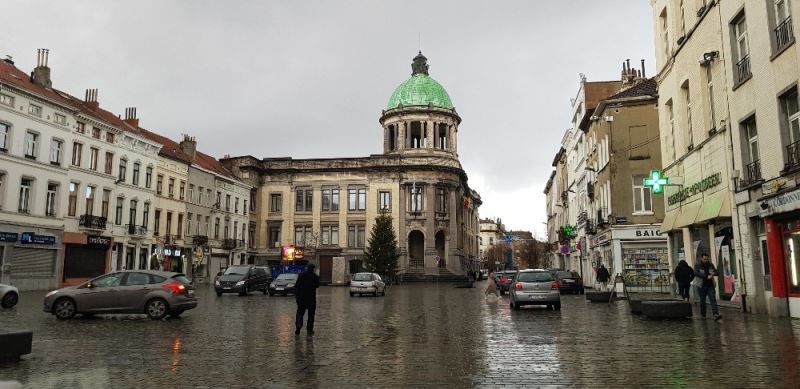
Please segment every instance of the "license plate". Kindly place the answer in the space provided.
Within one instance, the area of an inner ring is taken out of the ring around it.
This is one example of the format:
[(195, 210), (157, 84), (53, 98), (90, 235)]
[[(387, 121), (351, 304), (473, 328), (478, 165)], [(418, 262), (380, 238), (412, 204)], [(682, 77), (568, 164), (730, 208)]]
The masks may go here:
[(282, 287), (277, 287), (276, 290), (277, 290), (281, 291), (285, 289)]
[(223, 289), (227, 290), (231, 289), (231, 287), (224, 287)]
[(566, 279), (563, 281), (566, 283), (573, 283), (576, 281), (572, 280)]

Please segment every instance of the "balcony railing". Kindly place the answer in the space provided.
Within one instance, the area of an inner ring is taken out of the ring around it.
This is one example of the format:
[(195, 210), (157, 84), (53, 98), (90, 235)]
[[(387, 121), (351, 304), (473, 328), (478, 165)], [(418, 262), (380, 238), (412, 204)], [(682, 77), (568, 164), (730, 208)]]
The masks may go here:
[(128, 234), (134, 236), (142, 236), (147, 234), (147, 230), (146, 227), (137, 225), (133, 225), (129, 224), (128, 226), (127, 224), (128, 230)]
[(748, 79), (752, 76), (749, 55), (745, 55), (736, 65), (737, 72), (736, 75), (736, 83), (737, 85), (742, 83)]
[(85, 214), (80, 216), (79, 221), (79, 226), (86, 229), (105, 230), (106, 228), (107, 218), (105, 217), (96, 216), (92, 215)]
[(222, 242), (222, 249), (232, 250), (233, 249), (240, 248), (245, 246), (245, 244), (244, 240), (238, 239), (224, 239)]
[(787, 160), (785, 168), (785, 172), (794, 171), (800, 169), (800, 141), (797, 141), (787, 146), (786, 145), (787, 155)]
[(586, 222), (585, 227), (585, 231), (587, 235), (592, 235), (596, 234), (596, 230), (597, 231), (595, 222), (591, 219), (587, 219)]
[(793, 28), (792, 21), (791, 17), (789, 17), (776, 27), (774, 32), (776, 40), (776, 51), (778, 52), (782, 50), (789, 45), (794, 42)]
[(760, 160), (758, 160), (753, 162), (746, 165), (746, 174), (744, 178), (739, 181), (739, 190), (743, 190), (763, 182), (761, 173)]
[(165, 243), (170, 244), (174, 244), (179, 240), (183, 238), (179, 235), (172, 235), (166, 234), (168, 235), (164, 235), (164, 237)]
[(206, 245), (208, 242), (208, 236), (204, 235), (196, 235), (192, 237), (192, 241), (193, 245), (198, 246)]

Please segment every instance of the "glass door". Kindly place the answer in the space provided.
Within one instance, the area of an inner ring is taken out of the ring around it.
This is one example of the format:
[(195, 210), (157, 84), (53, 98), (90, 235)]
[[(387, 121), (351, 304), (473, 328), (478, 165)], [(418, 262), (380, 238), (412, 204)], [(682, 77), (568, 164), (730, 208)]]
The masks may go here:
[(788, 293), (790, 297), (800, 297), (800, 231), (793, 231), (785, 233), (784, 237), (785, 247), (785, 258)]

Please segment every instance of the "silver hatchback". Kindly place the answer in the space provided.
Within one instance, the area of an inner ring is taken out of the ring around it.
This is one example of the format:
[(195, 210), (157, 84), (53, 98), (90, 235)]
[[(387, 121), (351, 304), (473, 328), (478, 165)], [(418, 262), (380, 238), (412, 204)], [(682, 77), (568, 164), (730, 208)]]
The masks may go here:
[(380, 295), (385, 296), (386, 292), (386, 284), (377, 273), (365, 273), (358, 273), (354, 274), (350, 284), (350, 296), (368, 294), (372, 294), (376, 296)]
[(518, 311), (524, 305), (544, 305), (555, 310), (560, 310), (561, 306), (559, 286), (558, 283), (549, 272), (542, 270), (523, 270), (518, 272), (514, 282), (510, 288), (510, 307)]
[(65, 287), (48, 293), (44, 300), (44, 311), (53, 314), (59, 319), (68, 319), (78, 314), (144, 313), (152, 319), (159, 320), (166, 316), (177, 317), (186, 310), (196, 308), (197, 302), (192, 285), (184, 274), (164, 271), (136, 270), (134, 271), (120, 271), (109, 273), (85, 282), (77, 286)]

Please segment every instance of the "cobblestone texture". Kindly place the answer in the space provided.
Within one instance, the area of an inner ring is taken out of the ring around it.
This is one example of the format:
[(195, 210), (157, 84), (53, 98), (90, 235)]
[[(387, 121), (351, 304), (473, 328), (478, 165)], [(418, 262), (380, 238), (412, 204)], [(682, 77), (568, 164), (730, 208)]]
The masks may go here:
[(247, 297), (228, 295), (217, 298), (210, 289), (199, 289), (200, 306), (177, 320), (152, 321), (142, 316), (105, 316), (61, 322), (41, 311), (43, 292), (26, 292), (16, 309), (0, 311), (0, 328), (26, 328), (34, 330), (34, 351), (20, 362), (0, 364), (0, 380), (16, 380), (31, 388), (104, 388), (197, 387), (202, 388), (307, 387), (544, 387), (800, 387), (800, 322), (747, 315), (723, 309), (724, 320), (651, 321), (629, 315), (626, 303), (590, 304), (581, 296), (564, 296), (560, 313), (537, 308), (511, 311), (505, 298), (495, 305), (484, 301), (481, 288), (459, 290), (450, 284), (389, 286), (386, 297), (350, 298), (346, 288), (322, 287), (319, 292), (315, 338), (293, 336), (294, 298), (270, 297), (255, 293)]

